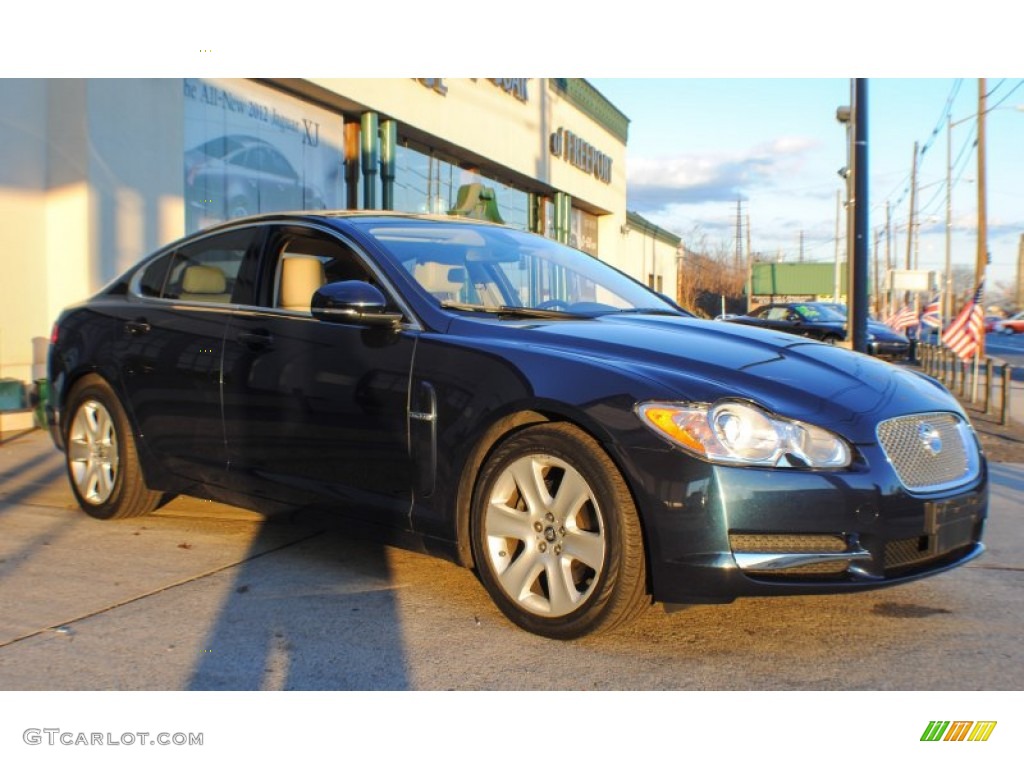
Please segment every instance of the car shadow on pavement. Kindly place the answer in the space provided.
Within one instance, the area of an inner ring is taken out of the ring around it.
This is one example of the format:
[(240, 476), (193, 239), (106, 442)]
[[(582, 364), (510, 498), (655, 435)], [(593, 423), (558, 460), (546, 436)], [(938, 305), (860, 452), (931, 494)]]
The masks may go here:
[(231, 582), (223, 585), (226, 596), (200, 650), (187, 690), (404, 690), (409, 688), (396, 593), (385, 547), (354, 535), (341, 523), (326, 521), (320, 516), (296, 515), (287, 519), (271, 518), (262, 524), (250, 547), (251, 556), (214, 578)]
[(0, 668), (11, 689), (216, 690), (403, 690), (409, 688), (402, 619), (388, 548), (323, 515), (293, 514), (262, 519), (252, 512), (182, 496), (150, 516), (112, 521), (90, 520), (74, 503), (61, 456), (41, 431), (6, 439), (0, 448), (0, 516), (5, 525), (0, 548)]

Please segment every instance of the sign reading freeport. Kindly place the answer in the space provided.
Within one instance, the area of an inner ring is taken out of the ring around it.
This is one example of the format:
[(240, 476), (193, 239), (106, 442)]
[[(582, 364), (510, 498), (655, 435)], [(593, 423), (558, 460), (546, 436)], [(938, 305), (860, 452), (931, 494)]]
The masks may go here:
[(920, 740), (925, 741), (988, 741), (998, 721), (930, 721)]

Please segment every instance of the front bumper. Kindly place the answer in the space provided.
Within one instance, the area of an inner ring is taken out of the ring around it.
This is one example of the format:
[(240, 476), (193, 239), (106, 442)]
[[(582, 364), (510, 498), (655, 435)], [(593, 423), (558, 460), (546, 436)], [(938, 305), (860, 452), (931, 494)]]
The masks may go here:
[[(742, 596), (840, 593), (888, 586), (939, 573), (978, 557), (985, 550), (981, 540), (988, 504), (987, 470), (983, 461), (980, 474), (972, 482), (945, 493), (912, 496), (900, 484), (878, 447), (863, 449), (868, 461), (840, 473), (714, 466), (685, 457), (662, 455), (652, 462), (663, 481), (645, 487), (663, 488), (662, 499), (642, 499), (649, 548), (653, 598), (664, 603), (727, 602)], [(681, 480), (666, 483), (664, 471)]]
[(908, 357), (910, 350), (910, 343), (902, 341), (887, 341), (876, 340), (869, 341), (867, 346), (869, 354), (874, 356), (898, 359), (904, 359)]

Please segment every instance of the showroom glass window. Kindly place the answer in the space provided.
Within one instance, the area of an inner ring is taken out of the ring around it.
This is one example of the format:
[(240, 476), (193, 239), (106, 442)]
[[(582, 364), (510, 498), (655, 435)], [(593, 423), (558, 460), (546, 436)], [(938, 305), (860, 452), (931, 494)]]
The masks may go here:
[(477, 171), (461, 168), (453, 162), (406, 147), (398, 146), (396, 154), (395, 210), (414, 213), (444, 214), (455, 207), (460, 186), (475, 183), (482, 184), (494, 190), (498, 205), (498, 210), (505, 224), (524, 230), (528, 230), (528, 197), (527, 193), (485, 176)]

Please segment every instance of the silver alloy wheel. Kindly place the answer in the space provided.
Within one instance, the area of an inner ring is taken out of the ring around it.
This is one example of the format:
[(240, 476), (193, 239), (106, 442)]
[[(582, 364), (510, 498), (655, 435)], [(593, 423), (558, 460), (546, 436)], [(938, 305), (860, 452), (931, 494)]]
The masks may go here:
[(80, 405), (70, 426), (68, 441), (68, 462), (72, 478), (81, 497), (90, 504), (99, 505), (105, 503), (113, 494), (119, 467), (119, 458), (116, 428), (113, 418), (105, 406), (95, 399), (88, 399)]
[(487, 556), (502, 590), (518, 605), (534, 615), (554, 618), (567, 615), (585, 603), (595, 589), (604, 566), (607, 545), (605, 527), (593, 490), (575, 468), (554, 456), (531, 453), (512, 462), (494, 482), (484, 515), (484, 532)]

